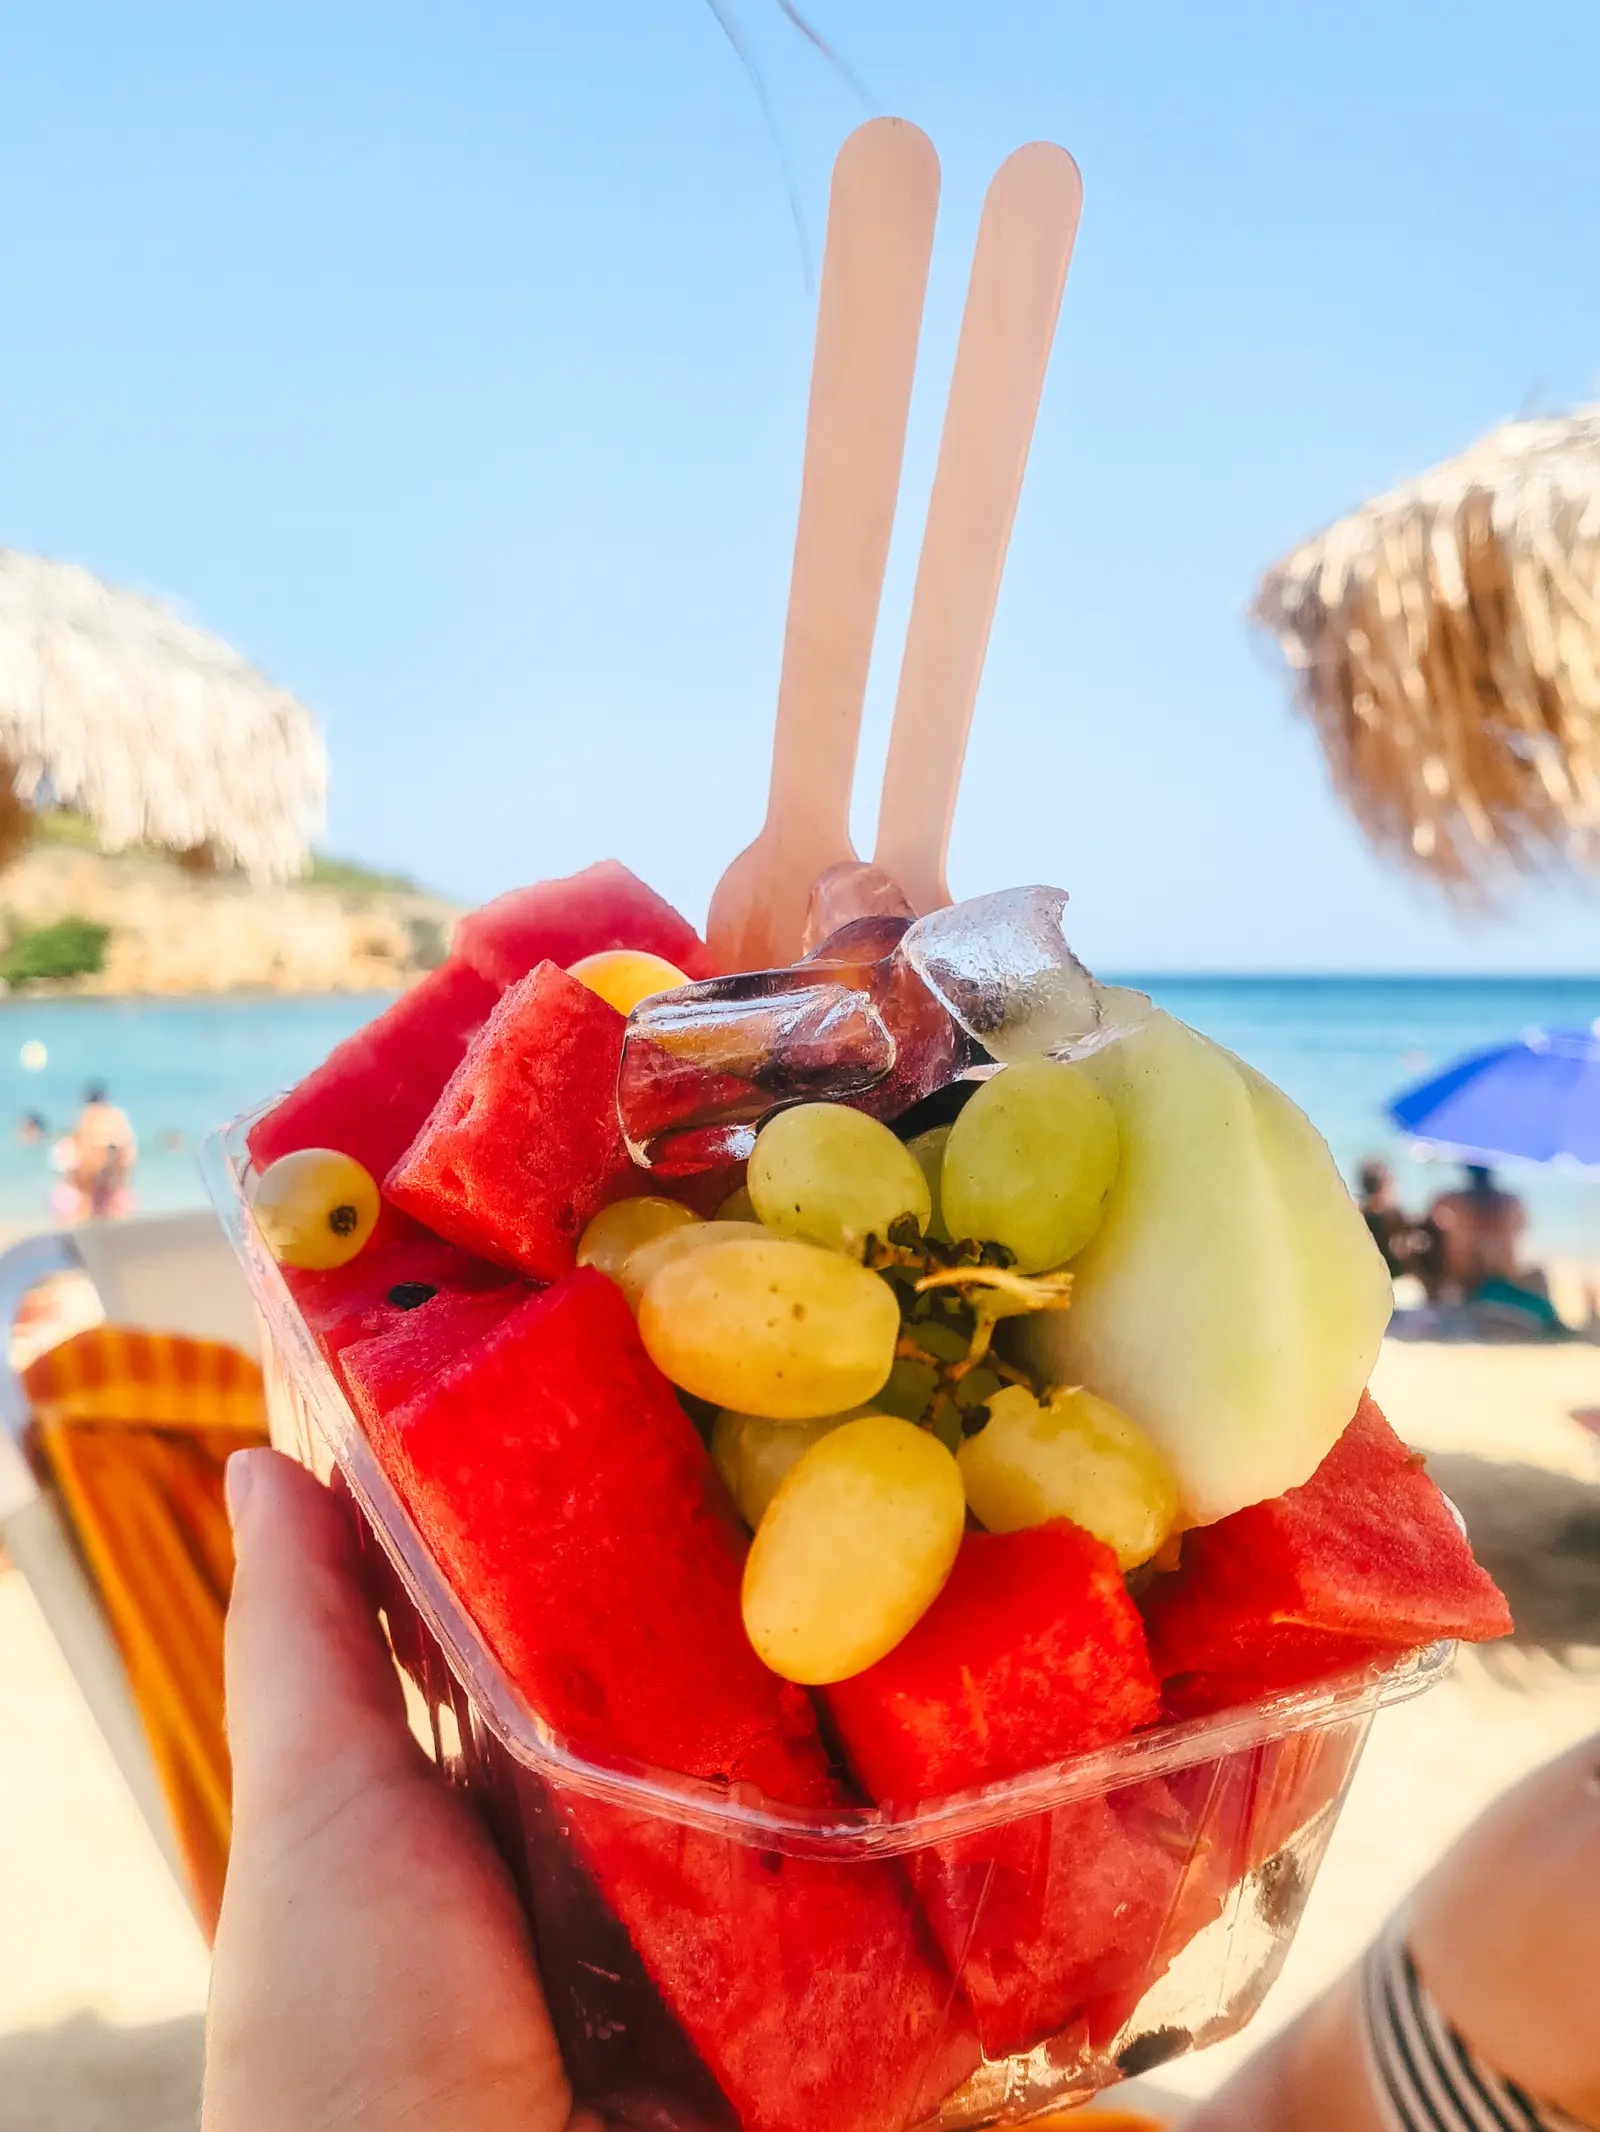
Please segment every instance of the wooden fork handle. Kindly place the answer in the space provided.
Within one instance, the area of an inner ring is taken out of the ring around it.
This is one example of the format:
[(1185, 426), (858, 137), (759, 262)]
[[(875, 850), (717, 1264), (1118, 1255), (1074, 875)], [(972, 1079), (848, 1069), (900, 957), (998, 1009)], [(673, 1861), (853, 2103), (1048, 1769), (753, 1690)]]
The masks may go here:
[(777, 711), (768, 824), (798, 848), (817, 847), (824, 863), (845, 845), (861, 715), (894, 514), (939, 191), (938, 159), (925, 134), (906, 121), (884, 117), (861, 126), (846, 142), (835, 164), (818, 312), (801, 498)]
[(918, 913), (949, 903), (945, 862), (970, 724), (1081, 207), (1081, 178), (1070, 155), (1050, 143), (1033, 143), (1018, 150), (1000, 167), (987, 194), (979, 231), (913, 600), (880, 808), (875, 862), (898, 882)]

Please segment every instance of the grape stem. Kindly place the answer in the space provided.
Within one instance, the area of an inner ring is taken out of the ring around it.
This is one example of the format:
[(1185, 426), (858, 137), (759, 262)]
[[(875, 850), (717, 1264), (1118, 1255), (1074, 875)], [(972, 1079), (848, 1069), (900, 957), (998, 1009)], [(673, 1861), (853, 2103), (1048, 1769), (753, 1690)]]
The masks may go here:
[(989, 1352), (995, 1320), (986, 1318), (979, 1321), (966, 1354), (954, 1361), (943, 1359), (919, 1344), (912, 1333), (904, 1331), (897, 1342), (895, 1351), (897, 1358), (919, 1361), (933, 1368), (943, 1389), (953, 1389), (981, 1362), (1005, 1382), (1032, 1386), (1032, 1381), (1025, 1372)]
[(984, 1311), (984, 1295), (967, 1291), (988, 1289), (1021, 1302), (1030, 1311), (1062, 1310), (1069, 1307), (1073, 1275), (1069, 1269), (1033, 1276), (1023, 1275), (1010, 1268), (991, 1266), (941, 1268), (921, 1276), (915, 1284), (917, 1294), (955, 1286), (982, 1319), (997, 1314)]
[[(944, 1246), (920, 1234), (909, 1220), (895, 1223), (887, 1239), (867, 1238), (864, 1264), (881, 1274), (912, 1275), (913, 1292), (939, 1305), (947, 1331), (957, 1332), (943, 1308), (945, 1297), (971, 1314), (972, 1331), (957, 1333), (966, 1340), (965, 1351), (956, 1357), (930, 1350), (917, 1339), (914, 1321), (903, 1325), (895, 1356), (931, 1367), (937, 1377), (931, 1411), (938, 1416), (942, 1402), (954, 1403), (958, 1386), (982, 1364), (1003, 1382), (1036, 1390), (1028, 1374), (990, 1352), (995, 1328), (1001, 1317), (1038, 1311), (1058, 1311), (1069, 1307), (1073, 1277), (1069, 1269), (1029, 1277), (1015, 1270), (1004, 1247), (967, 1240)], [(980, 1426), (988, 1411), (981, 1406), (966, 1411), (965, 1427)]]

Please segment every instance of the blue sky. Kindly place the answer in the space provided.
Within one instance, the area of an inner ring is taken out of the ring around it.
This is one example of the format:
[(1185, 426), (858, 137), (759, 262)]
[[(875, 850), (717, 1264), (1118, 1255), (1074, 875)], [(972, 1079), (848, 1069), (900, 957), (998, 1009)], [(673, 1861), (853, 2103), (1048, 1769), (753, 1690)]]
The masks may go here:
[[(329, 844), (472, 898), (615, 851), (699, 916), (721, 864), (755, 832), (763, 800), (809, 365), (811, 301), (776, 152), (748, 84), (702, 0), (276, 0), (270, 9), (224, 0), (8, 9), (0, 93), (0, 537), (172, 596), (306, 698), (326, 722), (335, 776)], [(1473, 928), (1370, 857), (1336, 805), (1275, 658), (1242, 620), (1257, 572), (1304, 532), (1512, 414), (1563, 407), (1597, 390), (1600, 13), (1588, 1), (1350, 0), (1333, 9), (1262, 0), (811, 0), (810, 12), (869, 89), (866, 106), (786, 27), (774, 0), (735, 0), (762, 61), (814, 248), (837, 142), (872, 107), (916, 118), (941, 150), (945, 192), (906, 487), (863, 749), (859, 835), (869, 841), (899, 641), (976, 214), (986, 176), (1014, 144), (1042, 135), (1069, 145), (1085, 172), (1085, 215), (980, 703), (951, 862), (957, 893), (1033, 878), (1071, 889), (1081, 949), (1107, 969), (1595, 969), (1600, 902), (1573, 888), (1526, 894), (1503, 922)]]

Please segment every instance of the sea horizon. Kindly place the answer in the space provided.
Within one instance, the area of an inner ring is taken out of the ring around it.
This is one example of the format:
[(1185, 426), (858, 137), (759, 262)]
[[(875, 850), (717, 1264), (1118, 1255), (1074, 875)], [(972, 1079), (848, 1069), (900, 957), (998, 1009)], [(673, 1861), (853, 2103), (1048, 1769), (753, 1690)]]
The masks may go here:
[[(11, 1120), (0, 1120), (0, 1224), (13, 1230), (51, 1223), (49, 1143), (70, 1126), (88, 1082), (102, 1079), (129, 1114), (140, 1140), (137, 1203), (148, 1212), (204, 1203), (194, 1152), (205, 1133), (299, 1079), (341, 1039), (383, 1010), (392, 992), (296, 995), (250, 992), (179, 997), (14, 995), (0, 1000), (0, 1075)], [(1392, 1162), (1404, 1202), (1419, 1212), (1456, 1174), (1448, 1160), (1422, 1159), (1385, 1119), (1384, 1104), (1398, 1092), (1470, 1051), (1513, 1040), (1529, 1025), (1585, 1026), (1600, 1019), (1600, 973), (1300, 972), (1118, 970), (1107, 977), (1139, 989), (1249, 1061), (1299, 1103), (1322, 1132), (1347, 1179), (1367, 1155)], [(1600, 1260), (1600, 1182), (1507, 1162), (1506, 1177), (1529, 1205), (1529, 1255)], [(16, 1129), (29, 1112), (44, 1119), (44, 1138), (25, 1144)]]

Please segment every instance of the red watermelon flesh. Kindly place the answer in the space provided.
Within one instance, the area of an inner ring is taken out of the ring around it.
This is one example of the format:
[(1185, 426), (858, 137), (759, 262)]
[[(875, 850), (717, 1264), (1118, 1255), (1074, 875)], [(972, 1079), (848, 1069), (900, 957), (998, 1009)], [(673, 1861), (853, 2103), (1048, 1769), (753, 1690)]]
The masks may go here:
[(386, 1178), (385, 1193), (396, 1205), (464, 1248), (543, 1280), (554, 1280), (573, 1268), (576, 1243), (591, 1216), (623, 1187), (632, 1170), (617, 1115), (616, 1081), (625, 1024), (624, 1016), (551, 962), (544, 962), (504, 993), (410, 1148)]
[(371, 1023), (351, 1035), (253, 1127), (249, 1135), (249, 1152), (258, 1169), (299, 1148), (335, 1148), (362, 1163), (378, 1183), (410, 1144), (495, 1002), (499, 989), (469, 967), (453, 959), (420, 980)]
[[(808, 1699), (759, 1664), (742, 1627), (740, 1588), (746, 1543), (698, 1435), (644, 1350), (621, 1293), (599, 1273), (583, 1269), (519, 1307), (411, 1400), (372, 1425), (372, 1440), (437, 1561), (508, 1674), (541, 1717), (582, 1751), (754, 1789), (783, 1805), (822, 1806), (840, 1802)], [(911, 2122), (971, 2069), (976, 2051), (894, 1868), (876, 1863), (842, 1866), (791, 1857), (572, 1792), (561, 1799), (569, 1836), (661, 1992), (750, 2132), (877, 2132)]]
[(1502, 1594), (1476, 1561), (1444, 1498), (1366, 1394), (1354, 1418), (1307, 1484), (1185, 1535), (1179, 1569), (1154, 1581), (1143, 1599), (1153, 1659), (1172, 1706), (1190, 1714), (1311, 1682), (1442, 1637), (1482, 1640), (1507, 1634), (1513, 1625)]
[[(874, 1800), (907, 1804), (1015, 1775), (1122, 1737), (1155, 1716), (1158, 1700), (1139, 1621), (1111, 1550), (1079, 1528), (1060, 1520), (1008, 1535), (969, 1533), (945, 1591), (901, 1644), (870, 1670), (827, 1691), (828, 1704), (852, 1765)], [(1086, 1799), (933, 1846), (910, 1859), (919, 1900), (971, 2003), (983, 2048), (992, 2057), (1030, 2048), (1063, 2029), (1088, 2000), (1111, 1992), (1141, 1972), (1162, 1928), (1182, 1870), (1183, 1856), (1120, 1813), (1115, 1797)]]
[[(1338, 1798), (1361, 1745), (1361, 1732), (1335, 1725), (1283, 1738), (1120, 1789), (1109, 1800), (1127, 1829), (1153, 1843), (1169, 1862), (1165, 1913), (1140, 1965), (1083, 2007), (1090, 2044), (1103, 2049), (1118, 2034), (1143, 1998), (1200, 1931), (1224, 1915), (1234, 1888), (1283, 1850)], [(1250, 1901), (1284, 1935), (1292, 1930), (1322, 1846), (1258, 1885)]]
[(508, 1280), (487, 1288), (456, 1288), (424, 1282), (395, 1285), (387, 1297), (396, 1314), (392, 1323), (345, 1346), (339, 1358), (343, 1381), (355, 1410), (369, 1425), (409, 1399), (460, 1357), (474, 1342), (488, 1335), (530, 1293), (526, 1283)]
[(1156, 1715), (1158, 1699), (1137, 1611), (1129, 1599), (1113, 1551), (1081, 1528), (1060, 1519), (1010, 1534), (967, 1533), (947, 1587), (910, 1633), (878, 1664), (826, 1692), (854, 1768), (875, 1800), (907, 1804), (1015, 1775), (1124, 1736)]
[(1134, 2004), (1142, 1996), (1182, 1874), (1183, 1857), (1124, 1820), (1115, 1795), (1075, 1801), (1038, 1814), (939, 1844), (911, 1858), (913, 1886), (972, 2008), (981, 2046), (991, 2058), (1031, 2049), (1088, 2016), (1093, 2005), (1126, 1995)]
[(588, 955), (620, 947), (660, 955), (693, 980), (718, 974), (703, 942), (680, 914), (616, 860), (604, 860), (572, 876), (511, 891), (459, 921), (454, 934), (453, 952), (501, 989), (516, 982), (545, 959), (565, 968)]
[(498, 1292), (512, 1300), (528, 1291), (501, 1268), (470, 1256), (391, 1209), (384, 1209), (378, 1237), (344, 1267), (312, 1271), (284, 1267), (284, 1277), (302, 1317), (324, 1355), (343, 1383), (342, 1356), (347, 1347), (387, 1332), (404, 1320), (405, 1309), (389, 1300), (392, 1289), (420, 1282), (450, 1292)]

